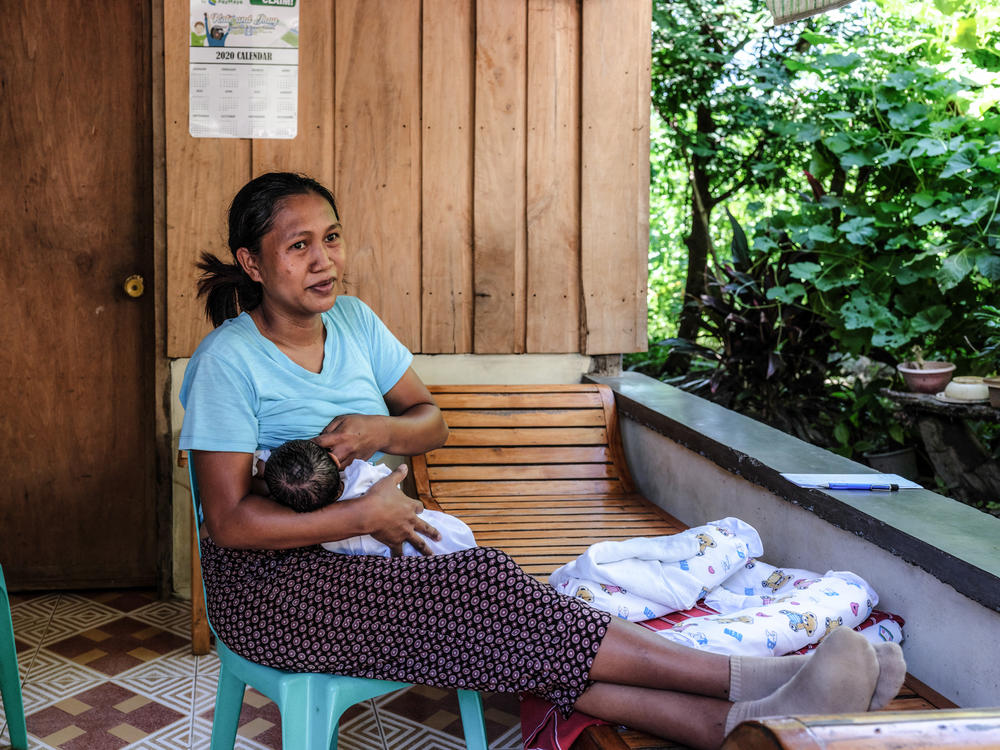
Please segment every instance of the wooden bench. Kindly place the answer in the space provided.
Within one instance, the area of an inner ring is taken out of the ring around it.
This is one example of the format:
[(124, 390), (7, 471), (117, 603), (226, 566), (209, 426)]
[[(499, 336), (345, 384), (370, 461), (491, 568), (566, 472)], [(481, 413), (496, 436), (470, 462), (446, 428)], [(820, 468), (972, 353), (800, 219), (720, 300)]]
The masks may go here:
[[(451, 430), (445, 447), (411, 459), (417, 494), (425, 506), (454, 514), (470, 525), (480, 545), (498, 547), (514, 557), (525, 570), (544, 581), (553, 570), (571, 560), (595, 542), (678, 533), (687, 527), (638, 493), (625, 462), (613, 392), (605, 385), (582, 384), (545, 386), (434, 386), (430, 388)], [(682, 747), (639, 732), (602, 726), (588, 728), (574, 745), (574, 750), (646, 750)], [(888, 710), (903, 711), (955, 708), (953, 704), (909, 675), (900, 693)], [(893, 733), (882, 727), (887, 738)]]
[(451, 430), (445, 447), (411, 459), (418, 498), (427, 506), (458, 516), (471, 527), (479, 545), (498, 547), (512, 556), (528, 572), (541, 579), (598, 541), (677, 533), (686, 527), (637, 493), (622, 452), (613, 393), (607, 386), (582, 384), (545, 386), (432, 386), (432, 392)]

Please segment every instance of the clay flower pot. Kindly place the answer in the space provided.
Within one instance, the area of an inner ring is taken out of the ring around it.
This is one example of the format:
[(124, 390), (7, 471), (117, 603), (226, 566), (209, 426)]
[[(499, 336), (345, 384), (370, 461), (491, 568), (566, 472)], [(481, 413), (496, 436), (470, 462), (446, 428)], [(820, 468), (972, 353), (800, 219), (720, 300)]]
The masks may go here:
[(914, 392), (935, 394), (942, 391), (951, 379), (956, 366), (952, 363), (937, 361), (925, 361), (920, 368), (913, 362), (904, 362), (897, 365), (897, 369), (902, 375), (909, 390)]

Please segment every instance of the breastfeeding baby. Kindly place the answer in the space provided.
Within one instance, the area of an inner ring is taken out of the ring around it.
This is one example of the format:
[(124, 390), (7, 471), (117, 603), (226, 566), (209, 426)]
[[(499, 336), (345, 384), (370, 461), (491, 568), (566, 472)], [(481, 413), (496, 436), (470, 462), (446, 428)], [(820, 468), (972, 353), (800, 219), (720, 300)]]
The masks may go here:
[[(254, 476), (262, 476), (271, 499), (300, 513), (316, 510), (336, 501), (358, 497), (376, 482), (392, 472), (388, 467), (356, 459), (342, 471), (331, 455), (323, 448), (309, 440), (291, 440), (271, 450), (258, 450), (254, 457)], [(434, 555), (448, 554), (477, 546), (470, 528), (458, 518), (439, 511), (424, 510), (420, 517), (441, 533), (440, 541), (425, 539)], [(391, 557), (391, 549), (368, 534), (321, 544), (326, 550), (342, 554)], [(416, 557), (421, 553), (406, 541), (403, 545), (403, 555)]]

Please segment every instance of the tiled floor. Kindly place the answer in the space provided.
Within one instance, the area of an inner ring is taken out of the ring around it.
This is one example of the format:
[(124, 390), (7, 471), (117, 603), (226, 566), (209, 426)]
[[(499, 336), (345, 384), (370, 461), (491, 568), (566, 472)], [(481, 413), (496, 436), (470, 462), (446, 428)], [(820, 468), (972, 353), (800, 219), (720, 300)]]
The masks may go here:
[[(122, 748), (193, 750), (209, 747), (218, 665), (215, 655), (193, 657), (189, 641), (190, 608), (185, 600), (158, 601), (152, 593), (131, 591), (30, 595), (11, 595), (12, 614), (31, 749), (44, 750), (118, 750)], [(350, 709), (342, 718), (338, 746), (344, 750), (382, 748), (375, 711), (389, 748), (440, 750), (464, 748), (455, 692), (416, 687), (375, 699), (375, 710), (370, 702)], [(275, 705), (259, 693), (247, 690), (236, 747), (245, 750), (280, 748), (280, 719)], [(521, 748), (517, 696), (484, 694), (484, 704), (490, 747), (496, 750)], [(4, 716), (0, 708), (0, 750), (10, 747)]]

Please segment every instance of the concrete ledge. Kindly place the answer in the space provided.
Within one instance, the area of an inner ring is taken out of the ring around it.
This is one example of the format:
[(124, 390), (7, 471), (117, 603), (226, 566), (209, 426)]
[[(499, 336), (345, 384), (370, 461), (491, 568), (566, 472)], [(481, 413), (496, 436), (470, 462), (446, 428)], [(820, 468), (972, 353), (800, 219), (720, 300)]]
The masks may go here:
[(769, 490), (788, 502), (802, 507), (832, 524), (857, 535), (918, 566), (977, 602), (1000, 612), (1000, 519), (928, 490), (908, 490), (895, 493), (869, 493), (803, 489), (785, 480), (780, 473), (874, 473), (871, 468), (817, 447), (686, 392), (637, 373), (625, 373), (616, 377), (591, 378), (614, 388), (620, 414), (680, 443), (734, 474)]
[(879, 607), (901, 615), (906, 621), (904, 651), (912, 674), (962, 707), (1000, 706), (1000, 520), (925, 489), (887, 493), (836, 492), (801, 489), (783, 479), (779, 473), (866, 473), (872, 470), (692, 395), (639, 374), (629, 373), (614, 377), (588, 377), (591, 381), (609, 384), (616, 392), (624, 446), (633, 477), (646, 497), (690, 526), (731, 515), (741, 518), (756, 527), (764, 543), (765, 562), (819, 571), (850, 570), (864, 577), (880, 595)]

